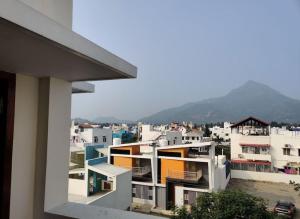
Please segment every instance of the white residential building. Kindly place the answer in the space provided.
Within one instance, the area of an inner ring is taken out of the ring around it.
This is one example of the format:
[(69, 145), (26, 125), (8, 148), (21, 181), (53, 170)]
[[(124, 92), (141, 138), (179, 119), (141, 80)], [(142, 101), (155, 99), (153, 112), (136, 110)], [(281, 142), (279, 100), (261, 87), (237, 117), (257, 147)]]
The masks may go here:
[(185, 126), (183, 126), (178, 129), (181, 131), (182, 135), (182, 143), (186, 144), (189, 143), (198, 143), (202, 141), (203, 137), (203, 132), (201, 130), (193, 128), (194, 129), (191, 129)]
[(165, 126), (160, 126), (155, 128), (153, 125), (141, 125), (139, 128), (139, 139), (143, 142), (160, 140), (164, 140), (165, 141), (165, 145), (177, 145), (182, 143), (182, 135), (180, 131), (177, 131), (167, 130)]
[(211, 133), (211, 137), (214, 138), (218, 136), (221, 138), (222, 138), (226, 141), (229, 141), (230, 139), (231, 129), (231, 125), (233, 125), (229, 122), (224, 122), (224, 123), (223, 127), (218, 126), (214, 126), (209, 130), (213, 133)]
[(253, 117), (250, 117), (231, 126), (232, 127), (231, 140), (231, 155), (232, 169), (261, 172), (273, 172), (291, 174), (300, 174), (300, 132), (297, 130), (293, 131), (289, 131), (285, 129), (273, 128), (271, 130), (269, 124)]
[(77, 145), (82, 145), (85, 143), (93, 144), (93, 143), (97, 144), (101, 144), (105, 146), (112, 145), (112, 129), (108, 128), (101, 128), (97, 126), (86, 124), (74, 125), (74, 123), (72, 123), (71, 130), (71, 143), (73, 143)]

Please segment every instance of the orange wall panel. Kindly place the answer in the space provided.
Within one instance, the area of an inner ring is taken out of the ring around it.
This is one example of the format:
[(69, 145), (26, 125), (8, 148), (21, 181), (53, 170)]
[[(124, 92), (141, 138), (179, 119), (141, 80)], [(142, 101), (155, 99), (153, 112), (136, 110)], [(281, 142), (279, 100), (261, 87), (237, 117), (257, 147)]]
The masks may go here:
[(134, 159), (127, 157), (121, 157), (115, 156), (114, 159), (114, 165), (117, 166), (128, 168), (131, 168), (133, 163), (132, 160)]
[(185, 169), (184, 161), (179, 160), (165, 159), (161, 159), (161, 184), (166, 184), (166, 178), (168, 174), (168, 170), (181, 172), (183, 173)]

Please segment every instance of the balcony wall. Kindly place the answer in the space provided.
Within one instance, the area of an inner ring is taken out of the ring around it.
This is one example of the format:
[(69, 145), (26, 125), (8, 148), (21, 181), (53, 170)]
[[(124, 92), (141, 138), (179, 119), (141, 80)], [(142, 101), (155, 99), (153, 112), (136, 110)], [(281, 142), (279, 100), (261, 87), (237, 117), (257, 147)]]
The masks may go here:
[(241, 135), (239, 139), (239, 143), (244, 143), (242, 144), (246, 143), (247, 145), (247, 143), (252, 144), (270, 144), (270, 136), (247, 136)]
[(244, 153), (242, 154), (244, 159), (251, 160), (256, 160), (267, 161), (271, 162), (271, 155), (269, 154), (254, 154)]

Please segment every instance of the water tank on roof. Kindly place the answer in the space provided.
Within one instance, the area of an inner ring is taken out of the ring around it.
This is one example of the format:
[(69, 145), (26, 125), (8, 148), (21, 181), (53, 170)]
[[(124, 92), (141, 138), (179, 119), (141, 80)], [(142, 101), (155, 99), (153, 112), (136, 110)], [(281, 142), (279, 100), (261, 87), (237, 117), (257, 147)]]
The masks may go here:
[(113, 145), (120, 145), (121, 143), (121, 138), (114, 138), (113, 141)]

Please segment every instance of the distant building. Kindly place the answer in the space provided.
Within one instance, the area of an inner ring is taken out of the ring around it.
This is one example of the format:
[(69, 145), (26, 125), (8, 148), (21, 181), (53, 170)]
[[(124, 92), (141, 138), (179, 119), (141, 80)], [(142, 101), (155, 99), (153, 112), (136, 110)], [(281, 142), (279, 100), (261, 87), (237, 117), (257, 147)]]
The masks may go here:
[(240, 170), (262, 172), (277, 172), (289, 174), (300, 174), (300, 133), (297, 129), (294, 131), (289, 131), (285, 129), (273, 128), (271, 129), (269, 124), (263, 121), (253, 117), (249, 117), (231, 126), (231, 161), (233, 169)]
[(192, 129), (188, 127), (184, 126), (183, 125), (180, 129), (182, 133), (182, 143), (186, 144), (189, 143), (198, 143), (202, 141), (203, 139), (203, 134), (204, 134), (201, 130), (194, 128)]
[(165, 141), (165, 144), (168, 145), (177, 145), (182, 143), (182, 135), (180, 131), (167, 130), (166, 126), (161, 126), (155, 127), (152, 125), (141, 125), (139, 128), (139, 140), (143, 142), (160, 140)]
[(71, 143), (73, 143), (78, 145), (86, 143), (91, 143), (100, 144), (106, 146), (111, 145), (112, 143), (112, 130), (109, 128), (100, 128), (100, 127), (96, 125), (86, 124), (75, 125), (73, 121), (72, 123), (71, 130)]
[(212, 138), (216, 138), (218, 136), (220, 138), (224, 139), (225, 141), (229, 141), (230, 139), (231, 130), (231, 126), (232, 124), (228, 122), (224, 122), (224, 126), (222, 127), (218, 126), (214, 126), (209, 130), (212, 132), (211, 135)]
[(129, 143), (133, 141), (134, 139), (134, 134), (128, 131), (124, 130), (121, 130), (115, 133), (113, 133), (113, 139), (117, 138), (121, 139), (121, 143)]

